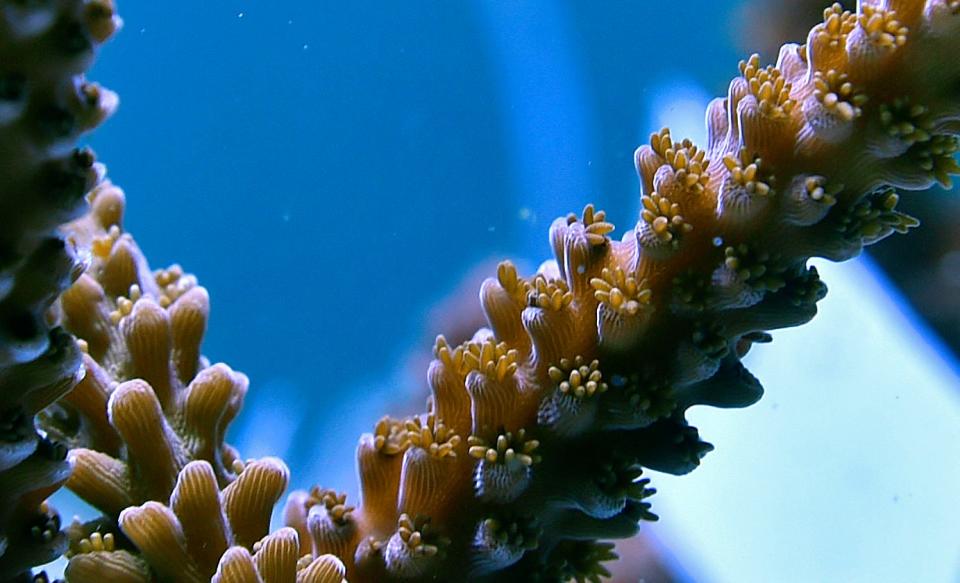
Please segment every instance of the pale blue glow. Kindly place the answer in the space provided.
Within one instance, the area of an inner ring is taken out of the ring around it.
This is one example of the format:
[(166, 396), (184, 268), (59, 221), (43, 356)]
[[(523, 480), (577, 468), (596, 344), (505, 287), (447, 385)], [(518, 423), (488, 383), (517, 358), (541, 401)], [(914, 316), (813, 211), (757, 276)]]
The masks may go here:
[(960, 503), (960, 403), (956, 371), (930, 340), (866, 260), (862, 259), (842, 265), (816, 264), (830, 290), (815, 321), (803, 327), (775, 332), (773, 344), (755, 347), (745, 362), (768, 390), (759, 404), (745, 410), (694, 409), (689, 416), (703, 438), (718, 446), (693, 474), (678, 478), (656, 474), (655, 508), (663, 519), (654, 532), (662, 537), (694, 579), (700, 583), (801, 582), (902, 582), (951, 583), (960, 574)]
[[(712, 98), (701, 85), (691, 78), (675, 76), (651, 88), (649, 108), (649, 125), (651, 133), (663, 127), (669, 127), (674, 140), (691, 139), (695, 144), (704, 145), (708, 142), (704, 117), (706, 108)], [(644, 142), (647, 136), (643, 136)]]

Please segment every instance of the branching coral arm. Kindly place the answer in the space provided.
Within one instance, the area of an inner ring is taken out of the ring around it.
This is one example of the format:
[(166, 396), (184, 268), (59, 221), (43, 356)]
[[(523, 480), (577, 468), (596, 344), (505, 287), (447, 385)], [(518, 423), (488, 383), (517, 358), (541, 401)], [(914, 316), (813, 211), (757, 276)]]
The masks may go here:
[[(942, 0), (862, 1), (855, 13), (831, 6), (803, 44), (785, 44), (775, 65), (762, 65), (756, 56), (743, 61), (726, 97), (714, 100), (707, 110), (708, 143), (701, 147), (661, 130), (635, 156), (642, 194), (641, 220), (618, 241), (608, 237), (614, 227), (592, 206), (555, 222), (549, 233), (555, 257), (528, 279), (507, 262), (481, 287), (481, 300), (491, 326), (460, 347), (438, 339), (428, 377), (433, 394), (429, 413), (405, 422), (385, 420), (357, 448), (362, 491), (358, 507), (345, 522), (315, 521), (311, 532), (316, 550), (340, 553), (354, 580), (453, 578), (467, 565), (471, 578), (592, 579), (602, 575), (611, 548), (598, 540), (632, 536), (639, 520), (655, 519), (647, 499), (653, 492), (641, 475), (643, 467), (679, 474), (691, 471), (711, 448), (684, 419), (690, 406), (745, 407), (760, 399), (762, 387), (739, 361), (754, 342), (769, 341), (768, 330), (802, 324), (812, 318), (826, 290), (808, 258), (850, 259), (866, 245), (915, 226), (917, 221), (897, 211), (898, 190), (947, 185), (959, 169), (956, 159), (960, 121), (960, 64), (942, 58), (960, 48), (960, 4)], [(296, 495), (288, 503), (288, 516), (301, 516)]]
[(68, 391), (82, 376), (80, 352), (72, 338), (50, 316), (49, 307), (83, 269), (82, 258), (56, 228), (85, 211), (83, 196), (98, 179), (92, 151), (75, 147), (79, 136), (99, 124), (116, 106), (115, 94), (83, 79), (96, 48), (113, 34), (119, 23), (110, 0), (77, 0), (52, 3), (0, 2), (0, 580), (16, 577), (33, 565), (47, 562), (63, 552), (65, 540), (59, 532), (59, 516), (43, 500), (63, 483), (69, 472), (65, 448), (36, 433), (33, 415)]

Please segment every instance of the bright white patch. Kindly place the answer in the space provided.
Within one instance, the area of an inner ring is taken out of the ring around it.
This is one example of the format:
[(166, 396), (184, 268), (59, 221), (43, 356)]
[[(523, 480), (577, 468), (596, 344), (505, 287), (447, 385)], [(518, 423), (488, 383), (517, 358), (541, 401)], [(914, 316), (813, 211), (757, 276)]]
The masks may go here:
[(696, 82), (689, 78), (680, 77), (666, 80), (652, 88), (649, 104), (649, 127), (642, 137), (642, 143), (646, 143), (648, 135), (665, 127), (669, 127), (674, 140), (690, 139), (702, 147), (706, 144), (705, 110), (712, 97)]
[(693, 409), (689, 417), (704, 439), (717, 447), (690, 476), (677, 477), (652, 475), (658, 494), (651, 500), (662, 521), (651, 530), (662, 538), (694, 580), (701, 582), (801, 582), (954, 581), (957, 574), (960, 474), (960, 388), (954, 364), (891, 293), (866, 259), (839, 265), (816, 262), (829, 290), (814, 321), (803, 327), (774, 332), (773, 344), (755, 346), (745, 361), (767, 390), (761, 402), (746, 410)]

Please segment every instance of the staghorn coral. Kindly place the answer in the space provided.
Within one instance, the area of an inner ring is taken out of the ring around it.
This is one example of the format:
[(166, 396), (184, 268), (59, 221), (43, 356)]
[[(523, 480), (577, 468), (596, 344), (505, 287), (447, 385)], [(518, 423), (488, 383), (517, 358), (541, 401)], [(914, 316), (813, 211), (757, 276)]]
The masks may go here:
[(211, 365), (199, 354), (209, 312), (208, 292), (178, 266), (152, 273), (132, 238), (121, 230), (124, 205), (124, 193), (105, 179), (88, 197), (91, 210), (87, 216), (67, 226), (75, 243), (91, 250), (88, 269), (60, 298), (63, 326), (81, 339), (86, 376), (60, 403), (45, 411), (42, 420), (46, 431), (71, 447), (70, 459), (75, 469), (66, 485), (107, 515), (116, 516), (126, 507), (149, 500), (166, 500), (173, 490), (178, 473), (191, 459), (209, 462), (222, 488), (236, 478), (237, 453), (223, 441), (226, 429), (239, 410), (248, 386), (247, 377), (220, 363)]
[[(855, 13), (834, 5), (804, 43), (783, 46), (776, 65), (763, 66), (757, 56), (744, 60), (727, 96), (712, 102), (707, 113), (708, 143), (702, 148), (662, 130), (635, 154), (642, 192), (641, 220), (618, 241), (608, 238), (612, 227), (594, 207), (554, 222), (549, 236), (555, 257), (527, 279), (507, 262), (480, 289), (489, 326), (458, 347), (439, 337), (428, 378), (432, 391), (429, 413), (410, 422), (386, 420), (357, 449), (362, 493), (356, 508), (334, 520), (306, 520), (315, 550), (339, 553), (354, 580), (441, 578), (454, 581), (469, 564), (468, 578), (593, 580), (604, 574), (611, 548), (597, 540), (632, 536), (639, 520), (652, 520), (642, 467), (678, 474), (689, 473), (712, 448), (684, 418), (690, 406), (745, 407), (760, 399), (762, 387), (739, 361), (753, 343), (769, 341), (767, 330), (802, 324), (812, 318), (826, 289), (806, 260), (814, 256), (841, 261), (894, 232), (905, 232), (917, 222), (896, 210), (897, 189), (925, 188), (960, 171), (955, 158), (960, 118), (957, 66), (938, 59), (960, 45), (960, 21), (951, 2), (904, 0), (862, 3)], [(294, 525), (304, 523), (303, 509), (288, 513)], [(519, 536), (491, 532), (502, 523)], [(302, 494), (288, 503), (298, 508)]]
[(82, 376), (80, 353), (71, 336), (57, 325), (49, 310), (56, 298), (83, 270), (82, 259), (58, 231), (58, 225), (83, 213), (83, 195), (99, 178), (92, 151), (75, 147), (78, 137), (108, 117), (117, 103), (113, 93), (85, 80), (83, 75), (99, 45), (107, 40), (120, 25), (110, 0), (73, 0), (58, 2), (0, 2), (0, 270), (0, 580), (13, 579), (33, 565), (51, 560), (63, 551), (65, 540), (59, 533), (59, 516), (43, 500), (67, 478), (66, 448), (37, 433), (33, 421), (34, 414), (67, 392)]
[(65, 485), (105, 515), (102, 519), (68, 528), (71, 544), (66, 575), (70, 581), (208, 581), (299, 581), (315, 583), (340, 583), (345, 569), (336, 557), (302, 555), (297, 533), (288, 529), (267, 535), (271, 511), (287, 487), (288, 471), (282, 461), (273, 458), (244, 462), (224, 440), (226, 429), (241, 407), (249, 383), (246, 377), (221, 363), (211, 365), (199, 352), (210, 308), (207, 291), (177, 265), (152, 273), (135, 242), (121, 227), (125, 201), (124, 193), (105, 179), (88, 194), (89, 214), (64, 227), (74, 245), (91, 251), (86, 271), (58, 300), (62, 325), (78, 337), (86, 374), (62, 401), (47, 408), (39, 418), (46, 432), (71, 448), (68, 458), (73, 469)]
[(684, 419), (690, 406), (745, 407), (759, 400), (763, 388), (739, 361), (753, 343), (770, 340), (766, 331), (808, 322), (826, 290), (808, 258), (849, 259), (865, 246), (916, 224), (896, 209), (897, 189), (924, 188), (960, 171), (955, 158), (960, 121), (960, 70), (937, 57), (960, 49), (960, 17), (954, 0), (863, 2), (854, 14), (834, 6), (802, 45), (785, 45), (775, 66), (762, 67), (757, 57), (743, 61), (726, 97), (712, 101), (707, 113), (709, 140), (704, 149), (660, 131), (635, 155), (644, 209), (637, 225), (616, 242), (609, 237), (614, 227), (593, 207), (555, 221), (549, 235), (555, 257), (527, 278), (506, 262), (481, 287), (480, 299), (490, 325), (456, 347), (439, 336), (427, 377), (432, 391), (427, 413), (406, 419), (383, 418), (356, 448), (362, 496), (355, 508), (336, 490), (291, 493), (284, 514), (289, 526), (265, 537), (269, 510), (286, 485), (286, 469), (275, 459), (243, 463), (222, 437), (242, 401), (247, 381), (224, 365), (209, 366), (198, 350), (206, 322), (207, 294), (177, 268), (151, 273), (131, 238), (120, 231), (124, 195), (105, 181), (90, 194), (91, 215), (67, 228), (76, 247), (91, 250), (90, 268), (61, 299), (63, 324), (84, 341), (86, 376), (69, 397), (42, 417), (48, 432), (71, 445), (75, 470), (67, 484), (106, 513), (107, 519), (72, 527), (71, 580), (338, 581), (503, 579), (595, 581), (609, 573), (603, 563), (616, 557), (605, 540), (633, 536), (640, 520), (655, 520), (648, 498), (654, 493), (642, 469), (687, 474), (711, 448)]

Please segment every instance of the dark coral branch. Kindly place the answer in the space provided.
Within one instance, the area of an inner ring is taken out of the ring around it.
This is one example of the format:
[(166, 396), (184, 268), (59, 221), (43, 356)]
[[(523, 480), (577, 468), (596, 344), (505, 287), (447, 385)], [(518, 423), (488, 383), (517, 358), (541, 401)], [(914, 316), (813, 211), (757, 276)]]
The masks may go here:
[(72, 337), (53, 324), (49, 307), (83, 270), (82, 260), (56, 227), (85, 211), (83, 195), (100, 179), (91, 151), (76, 146), (78, 138), (106, 118), (116, 106), (114, 94), (83, 78), (98, 45), (111, 36), (119, 24), (109, 0), (74, 0), (52, 3), (0, 1), (0, 224), (0, 419), (0, 556), (0, 579), (13, 578), (31, 566), (51, 560), (65, 549), (65, 537), (59, 533), (59, 517), (44, 501), (70, 474), (63, 447), (38, 434), (33, 427), (33, 415), (66, 393), (82, 376), (81, 354)]

